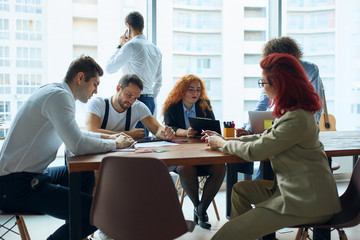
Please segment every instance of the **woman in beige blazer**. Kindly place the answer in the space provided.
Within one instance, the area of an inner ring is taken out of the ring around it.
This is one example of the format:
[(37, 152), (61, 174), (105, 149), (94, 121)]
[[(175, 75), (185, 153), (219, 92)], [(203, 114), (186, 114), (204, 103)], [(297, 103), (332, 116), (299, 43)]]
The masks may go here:
[(300, 63), (292, 55), (275, 53), (263, 59), (260, 64), (263, 70), (263, 77), (259, 82), (259, 86), (263, 87), (267, 95), (271, 100), (270, 107), (274, 106), (274, 114), (278, 119), (271, 128), (260, 134), (240, 137), (240, 141), (227, 141), (214, 132), (205, 131), (211, 137), (202, 137), (208, 142), (212, 149), (222, 148), (224, 152), (238, 156), (249, 161), (258, 161), (269, 159), (275, 175), (275, 181), (261, 180), (239, 182), (232, 187), (232, 202), (231, 219), (215, 235), (212, 239), (241, 240), (256, 239), (282, 228), (302, 224), (320, 223), (329, 220), (333, 214), (340, 211), (340, 205), (336, 185), (329, 167), (327, 158), (322, 144), (319, 140), (319, 130), (313, 114), (321, 108), (321, 99), (309, 82)]

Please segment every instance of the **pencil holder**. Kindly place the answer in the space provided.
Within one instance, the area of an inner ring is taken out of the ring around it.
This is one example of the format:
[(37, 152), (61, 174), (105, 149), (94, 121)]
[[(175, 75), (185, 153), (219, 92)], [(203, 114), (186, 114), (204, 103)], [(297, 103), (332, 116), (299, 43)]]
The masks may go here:
[(226, 137), (235, 137), (235, 128), (223, 128), (223, 136)]

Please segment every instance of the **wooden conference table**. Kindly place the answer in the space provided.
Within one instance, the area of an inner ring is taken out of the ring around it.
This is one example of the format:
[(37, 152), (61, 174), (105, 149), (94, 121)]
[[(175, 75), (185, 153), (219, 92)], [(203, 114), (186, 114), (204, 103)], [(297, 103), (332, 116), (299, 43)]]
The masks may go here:
[[(218, 151), (213, 151), (203, 142), (198, 139), (186, 139), (187, 142), (179, 142), (180, 145), (174, 146), (158, 147), (149, 149), (165, 149), (170, 151), (155, 153), (157, 152), (145, 153), (123, 152), (112, 152), (96, 154), (92, 154), (79, 156), (70, 156), (66, 154), (66, 160), (69, 172), (70, 194), (70, 239), (81, 239), (80, 235), (81, 231), (80, 219), (81, 213), (80, 188), (80, 184), (81, 172), (86, 171), (99, 170), (102, 159), (107, 156), (151, 157), (163, 160), (168, 166), (189, 165), (196, 165), (219, 164), (227, 163), (227, 213), (230, 213), (230, 199), (232, 186), (237, 180), (237, 172), (231, 164), (236, 163), (245, 162), (241, 158)], [(328, 157), (343, 156), (351, 156), (360, 155), (360, 131), (339, 131), (335, 132), (320, 132), (320, 138), (324, 145), (326, 153)], [(179, 138), (175, 140), (184, 140)]]

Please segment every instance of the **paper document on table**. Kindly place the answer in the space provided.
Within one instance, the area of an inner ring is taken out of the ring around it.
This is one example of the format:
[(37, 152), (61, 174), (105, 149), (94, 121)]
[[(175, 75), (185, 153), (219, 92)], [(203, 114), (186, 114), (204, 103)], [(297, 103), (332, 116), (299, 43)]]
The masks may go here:
[(172, 146), (178, 145), (180, 144), (176, 143), (165, 141), (158, 141), (154, 142), (150, 142), (138, 143), (134, 146), (137, 148), (146, 148), (155, 147)]
[(133, 152), (136, 150), (133, 148), (126, 148), (124, 149), (117, 149), (114, 151), (123, 152)]

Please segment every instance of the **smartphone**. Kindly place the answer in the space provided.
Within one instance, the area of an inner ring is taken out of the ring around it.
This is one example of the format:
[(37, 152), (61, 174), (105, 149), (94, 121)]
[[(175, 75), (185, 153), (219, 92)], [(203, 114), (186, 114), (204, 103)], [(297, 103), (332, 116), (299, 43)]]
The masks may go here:
[(126, 37), (128, 40), (130, 36), (130, 28), (127, 27), (126, 30), (127, 30)]

